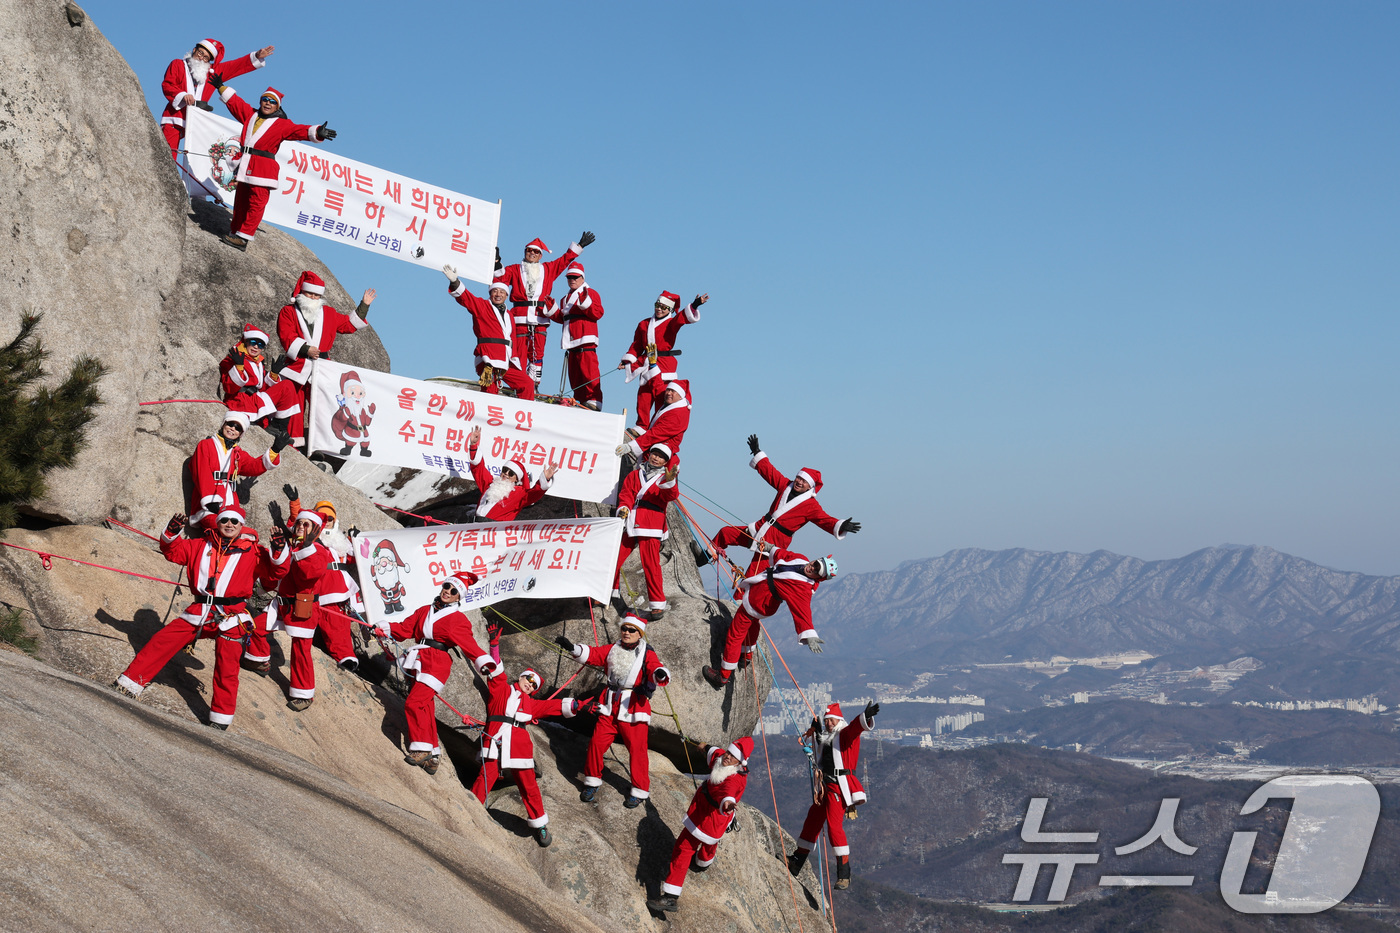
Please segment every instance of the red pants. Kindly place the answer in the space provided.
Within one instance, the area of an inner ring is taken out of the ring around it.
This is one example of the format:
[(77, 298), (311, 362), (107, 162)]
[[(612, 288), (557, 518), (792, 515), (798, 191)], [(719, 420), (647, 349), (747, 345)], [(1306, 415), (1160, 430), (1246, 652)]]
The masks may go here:
[(162, 123), (161, 130), (164, 137), (171, 148), (172, 156), (178, 162), (180, 143), (183, 137), (183, 128), (174, 124)]
[(528, 324), (519, 319), (515, 319), (512, 346), (513, 354), (524, 369), (531, 364), (542, 365), (545, 351), (547, 323)]
[(415, 680), (405, 702), (405, 712), (409, 741), (409, 751), (430, 751), (437, 755), (442, 754), (438, 741), (438, 732), (435, 714), (435, 705), (436, 691), (422, 682)]
[(138, 695), (171, 659), (178, 652), (199, 638), (215, 638), (215, 663), (210, 721), (226, 725), (232, 722), (235, 711), (239, 686), (239, 657), (242, 651), (242, 629), (236, 628), (220, 634), (212, 623), (201, 630), (185, 620), (177, 618), (160, 629), (143, 647), (118, 680)]
[[(730, 547), (739, 546), (752, 549), (754, 542), (747, 528), (743, 526), (731, 525), (723, 528), (715, 535), (712, 542), (716, 550), (722, 552)], [(746, 573), (751, 576), (764, 568), (765, 562), (762, 556), (755, 552)], [(785, 547), (788, 545), (777, 542), (772, 542), (777, 546)]]
[(601, 408), (602, 396), (600, 381), (600, 374), (595, 346), (589, 345), (566, 351), (566, 357), (569, 379), (575, 400), (581, 403), (593, 402)]
[[(499, 381), (504, 381), (508, 387), (516, 391), (517, 397), (523, 400), (533, 400), (536, 395), (536, 387), (532, 379), (522, 369), (512, 366), (504, 370), (496, 369), (497, 380), (481, 390), (487, 394), (499, 394)], [(479, 378), (486, 364), (482, 361), (477, 364), (476, 370)]]
[[(315, 693), (315, 670), (311, 652), (315, 632), (319, 630), (324, 637), (328, 653), (339, 663), (355, 657), (349, 617), (338, 611), (328, 611), (319, 606), (315, 607), (311, 620), (296, 620), (281, 617), (283, 613), (291, 614), (290, 604), (279, 607), (279, 617), (287, 627), (292, 640), (292, 651), (289, 696), (293, 698), (313, 698)], [(259, 662), (270, 660), (270, 647), (267, 640), (267, 612), (254, 618), (254, 629), (244, 654), (250, 661)], [(293, 634), (292, 629), (312, 632), (308, 635)]]
[(806, 818), (797, 845), (799, 850), (811, 850), (819, 840), (824, 822), (827, 828), (829, 839), (835, 855), (844, 856), (849, 855), (849, 845), (843, 825), (845, 809), (839, 785), (834, 782), (825, 782), (822, 803), (811, 805)]
[(662, 888), (664, 894), (679, 896), (682, 892), (686, 876), (689, 870), (692, 856), (698, 852), (697, 862), (702, 868), (714, 862), (717, 855), (717, 844), (703, 843), (692, 834), (689, 829), (684, 829), (674, 845), (668, 874)]
[(288, 431), (297, 447), (304, 445), (304, 427), (306, 406), (309, 402), (302, 387), (287, 379), (279, 379), (253, 395), (241, 393), (226, 399), (225, 403), (229, 410), (249, 413), (252, 423), (260, 427), (267, 427), (270, 420), (274, 418), (287, 420)]
[(620, 597), (620, 574), (623, 565), (634, 549), (638, 550), (643, 569), (650, 609), (655, 610), (664, 610), (667, 606), (664, 590), (660, 557), (660, 539), (653, 537), (631, 537), (624, 532), (619, 549), (614, 581), (613, 597)]
[[(527, 816), (527, 824), (535, 830), (548, 824), (549, 818), (545, 810), (533, 769), (503, 769), (512, 777), (520, 792)], [(497, 759), (483, 760), (480, 772), (472, 787), (472, 792), (484, 805), (488, 792), (494, 787), (501, 770)]]
[(251, 185), (243, 182), (237, 182), (234, 206), (231, 222), (230, 232), (249, 240), (253, 239), (270, 197), (271, 188)]
[(614, 715), (600, 716), (595, 727), (587, 755), (583, 783), (587, 786), (597, 787), (602, 784), (601, 775), (603, 770), (605, 753), (619, 735), (628, 750), (632, 785), (631, 794), (642, 799), (649, 796), (648, 722), (635, 723), (619, 722)]
[(732, 672), (737, 668), (741, 653), (751, 658), (761, 632), (760, 620), (753, 617), (742, 606), (733, 618), (727, 631), (721, 664), (721, 675), (727, 680)]
[(654, 405), (656, 398), (653, 394), (650, 381), (644, 375), (637, 378), (641, 380), (638, 390), (635, 425), (643, 431), (649, 428)]

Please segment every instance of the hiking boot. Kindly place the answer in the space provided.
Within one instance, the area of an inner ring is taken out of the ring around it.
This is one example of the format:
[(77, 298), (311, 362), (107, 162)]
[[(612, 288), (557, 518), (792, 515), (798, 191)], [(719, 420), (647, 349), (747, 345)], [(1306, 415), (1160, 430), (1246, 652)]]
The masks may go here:
[(709, 666), (705, 666), (702, 671), (703, 678), (709, 682), (712, 687), (717, 690), (722, 690), (728, 681), (719, 670)]
[(646, 904), (649, 909), (656, 912), (676, 912), (678, 909), (678, 899), (677, 895), (664, 894), (660, 897), (655, 899), (648, 899)]
[(350, 657), (338, 662), (339, 669), (353, 673), (358, 671), (359, 665), (358, 659), (354, 657)]
[(313, 703), (313, 698), (293, 698), (288, 700), (287, 704), (287, 708), (298, 713), (307, 710)]
[(702, 567), (710, 563), (711, 557), (709, 551), (692, 538), (689, 546), (697, 568)]
[(125, 686), (118, 680), (114, 680), (110, 686), (117, 693), (126, 697), (134, 699), (139, 699), (139, 694), (133, 692)]
[(693, 855), (689, 868), (690, 871), (698, 873), (702, 873), (709, 870), (713, 863), (702, 865), (698, 864), (698, 855)]
[(220, 237), (223, 242), (232, 247), (241, 251), (246, 251), (248, 245), (248, 241), (242, 237), (231, 233)]
[(421, 765), (421, 766), (426, 773), (431, 776), (436, 774), (440, 766), (440, 756), (434, 755)]
[(789, 873), (795, 877), (800, 873), (808, 858), (810, 850), (798, 848), (794, 853), (786, 858), (786, 862)]
[(738, 661), (737, 670), (746, 670), (752, 662), (753, 655), (749, 653), (743, 653)]
[(666, 609), (654, 609), (649, 612), (648, 621), (651, 622), (656, 622), (662, 619), (666, 613)]
[[(431, 750), (420, 750), (418, 751), (410, 751), (405, 756), (405, 761), (412, 766), (421, 767), (428, 771), (429, 763), (433, 761), (435, 757)], [(436, 771), (437, 765), (433, 764), (431, 773)]]
[(633, 795), (631, 795), (624, 801), (624, 807), (631, 809), (635, 809), (643, 803), (644, 798)]
[(849, 887), (851, 878), (850, 860), (849, 856), (840, 856), (838, 862), (837, 879), (833, 886), (836, 889), (845, 889)]
[(261, 677), (268, 677), (270, 673), (271, 667), (270, 659), (257, 662), (247, 662), (247, 669)]
[(580, 793), (580, 802), (590, 803), (594, 801), (596, 795), (597, 787), (595, 786), (585, 786)]
[(542, 848), (548, 848), (552, 843), (552, 837), (547, 827), (539, 827), (532, 832), (538, 845)]
[(228, 724), (215, 722), (211, 720), (205, 723), (206, 725), (221, 731), (227, 731), (229, 727)]

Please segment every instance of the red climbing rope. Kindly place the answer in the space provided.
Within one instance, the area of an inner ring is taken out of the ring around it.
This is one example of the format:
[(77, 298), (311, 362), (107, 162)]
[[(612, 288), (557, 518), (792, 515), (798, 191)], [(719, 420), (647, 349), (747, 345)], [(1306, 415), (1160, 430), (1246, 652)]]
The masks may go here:
[(83, 565), (166, 584), (177, 587), (182, 586), (178, 582), (90, 562), (62, 555), (52, 554), (6, 542), (0, 541), (0, 545), (33, 553), (39, 556), (45, 570), (52, 570), (52, 559), (55, 558)]
[(158, 538), (143, 531), (113, 518), (108, 518), (103, 521), (110, 525), (116, 525), (122, 528), (135, 533), (153, 541), (158, 541)]
[(451, 523), (427, 516), (390, 506), (375, 501), (374, 505), (379, 508), (411, 516), (422, 520), (428, 522), (441, 525), (446, 525)]

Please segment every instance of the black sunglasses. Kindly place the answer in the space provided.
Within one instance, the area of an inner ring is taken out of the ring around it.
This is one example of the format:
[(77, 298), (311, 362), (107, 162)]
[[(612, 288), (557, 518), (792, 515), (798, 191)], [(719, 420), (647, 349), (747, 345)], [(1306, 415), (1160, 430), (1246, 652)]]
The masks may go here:
[(620, 627), (620, 632), (623, 634), (641, 634), (641, 630), (633, 626), (628, 625)]

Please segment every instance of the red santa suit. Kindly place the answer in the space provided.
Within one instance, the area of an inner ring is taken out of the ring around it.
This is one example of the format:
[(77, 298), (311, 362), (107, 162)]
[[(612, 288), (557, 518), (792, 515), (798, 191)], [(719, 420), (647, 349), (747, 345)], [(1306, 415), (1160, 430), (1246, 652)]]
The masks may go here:
[[(634, 458), (640, 458), (643, 451), (661, 443), (677, 454), (690, 423), (692, 400), (689, 380), (679, 379), (663, 382), (661, 375), (653, 378), (653, 395), (659, 408), (650, 419), (649, 427), (638, 437), (626, 443)], [(672, 404), (660, 404), (666, 389), (675, 389), (682, 397)]]
[(511, 350), (512, 317), (505, 307), (499, 308), (488, 300), (479, 297), (467, 290), (464, 283), (459, 279), (448, 284), (449, 292), (459, 304), (472, 315), (474, 332), (477, 342), (475, 353), (475, 368), (479, 377), (487, 365), (497, 372), (498, 378), (481, 390), (488, 394), (499, 394), (498, 380), (504, 380), (509, 387), (515, 390), (519, 398), (529, 400), (535, 399), (535, 385)]
[(485, 464), (478, 446), (469, 446), (469, 463), (473, 479), (483, 495), (476, 508), (475, 521), (506, 522), (515, 520), (521, 510), (539, 501), (552, 485), (552, 478), (543, 477), (531, 485), (529, 472), (521, 458), (514, 458), (506, 464), (517, 476), (518, 482), (503, 496), (498, 499), (491, 489), (497, 478)]
[[(642, 638), (633, 649), (625, 647), (620, 643), (596, 646), (573, 645), (573, 657), (582, 663), (604, 669), (608, 682), (598, 699), (598, 716), (586, 760), (584, 786), (601, 787), (605, 753), (620, 735), (629, 753), (632, 797), (644, 799), (649, 797), (649, 764), (647, 746), (648, 726), (651, 716), (651, 694), (656, 688), (669, 683), (670, 675), (653, 648)], [(630, 612), (623, 620), (646, 632), (646, 622)]]
[(636, 425), (645, 430), (649, 424), (653, 409), (666, 383), (676, 379), (677, 357), (683, 352), (674, 348), (679, 329), (686, 324), (698, 322), (700, 315), (699, 307), (693, 303), (678, 311), (679, 295), (663, 291), (656, 301), (669, 306), (672, 310), (660, 319), (652, 315), (638, 323), (631, 346), (621, 359), (627, 370), (627, 382), (639, 376), (642, 380), (638, 388)]
[[(236, 159), (236, 190), (230, 232), (249, 241), (253, 239), (273, 188), (277, 187), (279, 178), (278, 149), (287, 140), (319, 142), (318, 126), (297, 124), (283, 117), (265, 117), (255, 108), (246, 103), (231, 87), (225, 86), (220, 94), (230, 112), (243, 126), (240, 138), (241, 154)], [(282, 93), (270, 87), (263, 93), (282, 100)]]
[(170, 146), (173, 156), (178, 160), (179, 140), (184, 137), (185, 111), (197, 101), (207, 103), (213, 95), (214, 85), (208, 80), (212, 73), (218, 75), (223, 83), (264, 66), (266, 62), (252, 54), (224, 63), (224, 46), (216, 40), (207, 37), (196, 44), (205, 48), (213, 57), (203, 78), (196, 79), (192, 67), (192, 56), (176, 59), (169, 64), (162, 80), (161, 87), (167, 103), (160, 120), (162, 133)]
[[(735, 810), (745, 791), (747, 782), (747, 763), (753, 747), (753, 739), (745, 735), (726, 748), (712, 747), (707, 754), (707, 763), (711, 768), (712, 774), (695, 792), (684, 822), (684, 827), (674, 845), (667, 877), (662, 886), (663, 894), (678, 896), (682, 893), (687, 873), (692, 866), (703, 871), (716, 860), (718, 844), (734, 818)], [(716, 783), (715, 767), (726, 751), (741, 762), (737, 770)]]
[[(537, 383), (542, 366), (545, 347), (545, 331), (548, 323), (543, 314), (546, 300), (550, 298), (556, 280), (567, 265), (580, 255), (585, 247), (573, 242), (564, 255), (548, 262), (511, 264), (498, 271), (493, 281), (506, 284), (510, 289), (510, 298), (514, 324), (513, 352), (522, 367)], [(551, 252), (539, 238), (526, 245), (547, 253)]]
[[(766, 541), (778, 548), (788, 548), (796, 532), (808, 523), (813, 523), (841, 541), (846, 535), (840, 530), (844, 522), (827, 514), (815, 497), (823, 486), (820, 472), (810, 467), (801, 469), (796, 476), (806, 480), (810, 488), (805, 493), (795, 495), (790, 481), (771, 462), (761, 449), (748, 463), (777, 493), (765, 515), (746, 526), (727, 526), (717, 533), (713, 542), (718, 551), (736, 545), (753, 549), (757, 543)], [(756, 552), (748, 572), (757, 572), (762, 559)]]
[(251, 323), (243, 327), (242, 340), (231, 349), (219, 366), (222, 397), (229, 410), (246, 412), (253, 423), (265, 428), (272, 418), (287, 420), (289, 433), (294, 439), (304, 437), (304, 417), (301, 391), (296, 385), (271, 372), (265, 354), (254, 355), (247, 345), (248, 340), (261, 340), (265, 347), (269, 342), (269, 336)]
[[(366, 319), (357, 313), (346, 315), (322, 302), (326, 284), (317, 274), (308, 270), (303, 272), (294, 286), (292, 302), (280, 308), (277, 323), (278, 338), (289, 361), (279, 374), (301, 387), (303, 407), (309, 411), (310, 397), (309, 381), (316, 362), (306, 355), (309, 347), (315, 347), (322, 357), (329, 360), (338, 334), (352, 334), (368, 326)], [(294, 444), (304, 446), (304, 437), (295, 437)]]
[(679, 497), (678, 478), (666, 479), (667, 470), (678, 467), (678, 460), (665, 444), (655, 444), (646, 451), (660, 450), (668, 457), (668, 466), (652, 469), (642, 457), (636, 469), (625, 475), (618, 497), (618, 508), (627, 510), (614, 576), (613, 597), (620, 598), (621, 568), (634, 549), (639, 550), (647, 591), (650, 610), (663, 610), (667, 607), (660, 556), (660, 544), (669, 537), (667, 518), (667, 505)]
[[(181, 615), (164, 626), (143, 647), (116, 682), (137, 696), (179, 650), (202, 637), (215, 639), (215, 665), (212, 689), (210, 722), (226, 726), (233, 721), (239, 686), (239, 661), (244, 639), (253, 626), (246, 604), (257, 578), (275, 580), (287, 572), (288, 558), (285, 550), (277, 557), (258, 544), (256, 533), (248, 528), (230, 542), (211, 529), (200, 539), (181, 538), (178, 530), (165, 532), (159, 540), (159, 548), (166, 559), (183, 567), (194, 600)], [(247, 520), (241, 507), (231, 506), (220, 509), (218, 516)]]
[[(237, 485), (241, 479), (259, 476), (279, 465), (279, 455), (270, 449), (261, 457), (254, 457), (235, 443), (227, 440), (219, 433), (206, 438), (198, 443), (188, 462), (192, 488), (191, 500), (187, 505), (191, 524), (213, 529), (214, 516), (223, 506), (238, 505)], [(246, 430), (250, 422), (247, 413), (230, 411), (224, 421), (238, 421)]]
[[(549, 823), (534, 773), (533, 743), (526, 726), (535, 719), (546, 716), (573, 717), (578, 705), (572, 698), (538, 699), (521, 691), (517, 684), (500, 672), (488, 680), (487, 723), (481, 737), (481, 770), (471, 790), (482, 804), (502, 771), (509, 772), (520, 791), (527, 816), (527, 824), (533, 829), (540, 829)], [(539, 676), (527, 669), (519, 675), (533, 674), (538, 683)]]
[[(410, 640), (414, 642), (400, 657), (402, 669), (413, 674), (413, 685), (405, 702), (410, 752), (429, 751), (435, 756), (441, 755), (435, 714), (435, 697), (444, 688), (452, 668), (452, 657), (448, 652), (454, 647), (460, 649), (476, 668), (489, 675), (495, 666), (491, 657), (483, 651), (473, 637), (471, 623), (461, 609), (462, 602), (440, 606), (436, 600), (415, 611), (403, 620), (385, 626), (390, 637), (398, 641)], [(457, 587), (462, 596), (478, 579), (474, 574), (465, 572), (453, 575), (459, 582)]]
[(810, 851), (816, 843), (825, 824), (835, 856), (848, 856), (850, 850), (843, 824), (845, 811), (866, 801), (866, 794), (856, 775), (862, 733), (872, 728), (872, 722), (862, 713), (851, 725), (846, 722), (837, 703), (831, 703), (822, 719), (833, 717), (841, 721), (834, 731), (822, 733), (818, 745), (824, 790), (821, 803), (815, 803), (810, 807), (797, 844), (797, 849)]
[(349, 370), (341, 375), (337, 398), (338, 408), (332, 417), (331, 432), (344, 445), (340, 452), (341, 457), (349, 454), (357, 443), (360, 447), (360, 455), (370, 457), (369, 428), (376, 410), (375, 403), (365, 404), (365, 387), (357, 371)]
[(812, 597), (820, 582), (805, 576), (804, 568), (810, 559), (798, 553), (775, 548), (767, 554), (768, 567), (747, 577), (740, 584), (741, 606), (729, 625), (722, 656), (721, 675), (726, 682), (737, 668), (741, 653), (751, 658), (760, 633), (760, 621), (776, 614), (784, 603), (789, 607), (799, 641), (817, 638), (817, 633), (813, 625), (810, 606)]
[[(565, 353), (570, 383), (576, 401), (594, 408), (601, 408), (602, 396), (596, 348), (598, 344), (598, 322), (605, 312), (599, 294), (584, 282), (577, 289), (571, 289), (549, 316), (551, 320), (564, 325), (561, 334), (561, 346)], [(574, 262), (566, 270), (566, 274), (584, 275), (583, 264)]]

